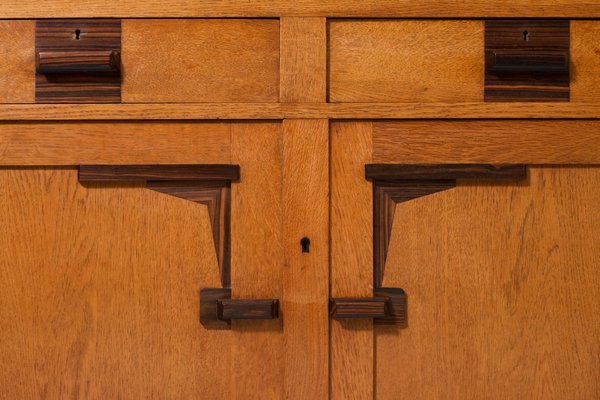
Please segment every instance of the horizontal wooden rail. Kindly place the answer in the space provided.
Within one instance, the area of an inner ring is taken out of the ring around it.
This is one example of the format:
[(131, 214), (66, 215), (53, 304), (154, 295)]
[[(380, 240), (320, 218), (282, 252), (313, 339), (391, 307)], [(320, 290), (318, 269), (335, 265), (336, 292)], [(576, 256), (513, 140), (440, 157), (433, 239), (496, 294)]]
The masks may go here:
[(482, 102), (465, 103), (279, 103), (181, 103), (149, 104), (0, 104), (0, 121), (13, 121), (17, 120), (38, 121), (88, 120), (235, 120), (258, 119), (264, 120), (295, 119), (533, 119), (593, 119), (600, 118), (600, 103), (486, 103)]

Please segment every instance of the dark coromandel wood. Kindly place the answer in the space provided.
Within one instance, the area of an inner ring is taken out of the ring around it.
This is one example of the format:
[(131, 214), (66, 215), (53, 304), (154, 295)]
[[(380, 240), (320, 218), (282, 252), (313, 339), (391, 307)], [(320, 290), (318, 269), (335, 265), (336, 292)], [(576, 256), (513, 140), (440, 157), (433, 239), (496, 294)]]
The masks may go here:
[[(407, 327), (407, 298), (405, 292), (399, 288), (382, 288), (384, 271), (392, 229), (396, 205), (403, 202), (454, 188), (459, 180), (522, 180), (526, 178), (528, 172), (524, 164), (504, 165), (468, 164), (369, 164), (365, 166), (365, 178), (373, 182), (373, 278), (374, 296), (386, 299), (386, 310), (385, 317), (376, 319), (375, 323), (379, 325), (396, 325), (402, 327)], [(352, 309), (348, 307), (347, 313), (351, 313)]]
[(570, 101), (570, 22), (566, 20), (488, 20), (485, 24), (485, 101)]
[(230, 329), (231, 325), (231, 320), (242, 319), (275, 319), (279, 318), (279, 300), (275, 299), (231, 299), (231, 288), (202, 288), (200, 294), (200, 320), (202, 325), (208, 329)]
[(230, 280), (230, 182), (239, 180), (240, 174), (240, 168), (236, 165), (86, 165), (79, 167), (79, 178), (80, 183), (125, 182), (144, 181), (149, 189), (205, 205), (208, 209), (219, 268), (221, 282), (223, 287), (229, 287)]
[(36, 20), (36, 61), (37, 67), (35, 91), (36, 103), (121, 103), (120, 53), (121, 49), (121, 21), (117, 19), (90, 19), (74, 20)]

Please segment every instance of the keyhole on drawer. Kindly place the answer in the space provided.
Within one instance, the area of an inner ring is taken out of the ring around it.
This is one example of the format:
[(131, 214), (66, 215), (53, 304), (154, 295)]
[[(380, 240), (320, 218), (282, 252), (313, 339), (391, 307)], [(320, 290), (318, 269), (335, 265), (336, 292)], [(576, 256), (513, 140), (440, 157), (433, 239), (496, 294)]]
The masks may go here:
[(80, 40), (81, 39), (80, 34), (81, 36), (81, 31), (80, 29), (76, 29), (74, 33), (74, 37), (76, 40)]
[(302, 251), (302, 253), (309, 253), (310, 251), (310, 239), (306, 237), (303, 237), (300, 242)]
[(523, 40), (525, 41), (529, 41), (529, 34), (528, 30), (525, 30), (523, 33)]

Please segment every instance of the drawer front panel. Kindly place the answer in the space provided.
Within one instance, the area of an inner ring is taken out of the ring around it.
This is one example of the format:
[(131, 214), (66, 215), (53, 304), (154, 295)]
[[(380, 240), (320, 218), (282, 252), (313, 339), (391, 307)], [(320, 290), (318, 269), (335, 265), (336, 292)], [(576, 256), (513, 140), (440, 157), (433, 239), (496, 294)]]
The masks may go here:
[[(122, 82), (121, 99), (122, 103), (207, 102), (279, 102), (279, 21), (275, 19), (179, 19), (153, 20), (141, 19), (137, 20), (122, 20), (121, 78)], [(3, 55), (0, 65), (0, 103), (35, 103), (35, 21), (0, 21), (0, 51)], [(88, 39), (83, 36), (78, 40), (74, 29), (73, 40), (74, 49)], [(66, 98), (61, 102), (70, 103), (82, 102), (75, 99)], [(70, 73), (62, 73), (61, 77), (68, 80)]]
[(123, 83), (122, 94), (124, 103), (165, 102), (277, 102), (279, 98), (279, 21), (274, 19), (268, 20), (235, 20), (216, 19), (212, 20), (123, 20)]
[[(329, 101), (337, 102), (484, 102), (484, 20), (425, 21), (393, 20), (334, 20), (329, 21)], [(600, 46), (600, 24), (595, 21), (571, 21), (571, 95), (570, 102), (596, 102), (600, 91), (600, 81), (597, 77), (600, 69), (600, 61), (597, 56)]]

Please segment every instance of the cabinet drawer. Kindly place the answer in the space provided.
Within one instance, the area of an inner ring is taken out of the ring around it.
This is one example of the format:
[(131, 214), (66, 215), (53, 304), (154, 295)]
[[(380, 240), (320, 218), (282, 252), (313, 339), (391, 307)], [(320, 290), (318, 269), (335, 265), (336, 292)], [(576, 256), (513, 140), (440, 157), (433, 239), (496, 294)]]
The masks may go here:
[[(279, 21), (275, 19), (123, 19), (121, 23), (121, 103), (206, 102), (277, 102), (279, 98)], [(36, 22), (30, 21), (0, 21), (0, 50), (4, 55), (0, 65), (0, 103), (35, 103)], [(73, 43), (81, 44), (87, 39), (82, 30), (80, 43), (74, 36)], [(74, 102), (67, 97), (63, 102)]]
[[(334, 102), (482, 102), (484, 98), (484, 76), (485, 66), (484, 47), (484, 21), (479, 20), (329, 20), (329, 101)], [(600, 59), (596, 56), (600, 50), (600, 23), (593, 21), (570, 21), (570, 102), (596, 102), (600, 91), (600, 81), (597, 77), (600, 70)]]

